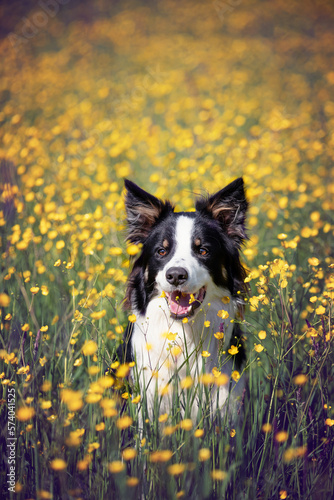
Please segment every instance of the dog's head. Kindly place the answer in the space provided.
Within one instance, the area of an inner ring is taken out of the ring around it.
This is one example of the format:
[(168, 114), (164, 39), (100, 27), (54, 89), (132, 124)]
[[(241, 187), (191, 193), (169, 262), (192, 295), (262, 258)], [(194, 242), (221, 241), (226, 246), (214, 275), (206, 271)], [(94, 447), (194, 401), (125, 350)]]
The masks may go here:
[(126, 306), (144, 315), (150, 299), (163, 293), (168, 303), (171, 316), (177, 319), (192, 316), (200, 306), (211, 289), (223, 288), (228, 290), (232, 295), (245, 290), (244, 278), (246, 273), (240, 262), (239, 249), (245, 238), (245, 218), (248, 204), (245, 195), (242, 177), (239, 178), (212, 196), (196, 200), (196, 212), (176, 212), (169, 201), (162, 201), (143, 190), (129, 180), (125, 180), (126, 194), (126, 206), (128, 229), (128, 242), (142, 245), (141, 253), (135, 261), (129, 277), (126, 296)]

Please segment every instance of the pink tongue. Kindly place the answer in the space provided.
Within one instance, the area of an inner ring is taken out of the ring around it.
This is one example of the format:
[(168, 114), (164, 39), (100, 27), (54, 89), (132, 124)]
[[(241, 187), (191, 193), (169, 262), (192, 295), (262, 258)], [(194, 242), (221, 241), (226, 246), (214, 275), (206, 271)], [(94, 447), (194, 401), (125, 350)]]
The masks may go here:
[(190, 299), (190, 294), (186, 294), (184, 297), (181, 292), (175, 291), (171, 293), (170, 308), (170, 309), (173, 314), (183, 315), (184, 314), (188, 313), (188, 312), (190, 305), (189, 303)]

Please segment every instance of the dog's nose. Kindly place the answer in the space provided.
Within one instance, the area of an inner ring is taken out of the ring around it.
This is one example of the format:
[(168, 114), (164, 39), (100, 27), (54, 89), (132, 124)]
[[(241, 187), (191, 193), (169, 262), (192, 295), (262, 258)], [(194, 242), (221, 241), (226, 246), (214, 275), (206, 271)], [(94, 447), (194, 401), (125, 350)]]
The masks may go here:
[(166, 272), (166, 278), (168, 282), (169, 283), (174, 286), (177, 286), (183, 284), (187, 281), (188, 277), (188, 273), (187, 273), (186, 269), (185, 269), (181, 267), (170, 267)]

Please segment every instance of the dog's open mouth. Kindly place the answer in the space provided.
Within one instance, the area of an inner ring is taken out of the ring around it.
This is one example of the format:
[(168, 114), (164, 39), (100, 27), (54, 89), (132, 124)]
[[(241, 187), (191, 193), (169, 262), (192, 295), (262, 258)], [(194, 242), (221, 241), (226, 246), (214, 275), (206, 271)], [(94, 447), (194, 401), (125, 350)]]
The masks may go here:
[(204, 286), (195, 293), (186, 293), (178, 290), (171, 292), (165, 292), (166, 297), (170, 308), (171, 316), (176, 319), (181, 319), (192, 316), (197, 308), (201, 306), (206, 294), (206, 287)]

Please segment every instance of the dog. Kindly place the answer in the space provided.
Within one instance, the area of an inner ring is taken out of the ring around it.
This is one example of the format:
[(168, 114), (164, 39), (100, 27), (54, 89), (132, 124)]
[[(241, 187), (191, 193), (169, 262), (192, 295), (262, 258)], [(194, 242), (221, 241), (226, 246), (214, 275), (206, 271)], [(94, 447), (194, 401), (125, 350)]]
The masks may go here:
[[(132, 314), (132, 322), (128, 325), (121, 348), (123, 361), (135, 361), (141, 394), (145, 393), (148, 408), (152, 415), (156, 396), (160, 397), (160, 413), (171, 411), (173, 398), (168, 388), (175, 377), (196, 381), (201, 380), (204, 364), (206, 373), (217, 375), (224, 374), (228, 384), (212, 384), (210, 390), (211, 412), (220, 411), (224, 416), (228, 402), (229, 413), (235, 412), (244, 388), (242, 380), (236, 382), (243, 358), (239, 325), (233, 321), (243, 312), (243, 298), (248, 289), (244, 282), (246, 271), (240, 260), (240, 248), (246, 238), (245, 223), (248, 204), (245, 194), (243, 179), (238, 178), (215, 194), (197, 199), (195, 206), (197, 210), (190, 212), (176, 212), (174, 206), (168, 201), (163, 201), (148, 193), (129, 180), (125, 180), (125, 202), (128, 230), (127, 241), (142, 248), (134, 261), (127, 283), (125, 306)], [(196, 402), (192, 406), (192, 417), (196, 412)], [(234, 347), (230, 355), (227, 351), (231, 343)], [(231, 378), (232, 371), (238, 375)]]

